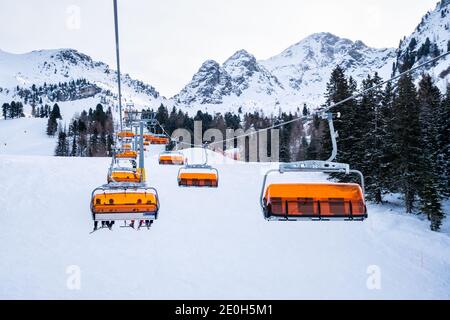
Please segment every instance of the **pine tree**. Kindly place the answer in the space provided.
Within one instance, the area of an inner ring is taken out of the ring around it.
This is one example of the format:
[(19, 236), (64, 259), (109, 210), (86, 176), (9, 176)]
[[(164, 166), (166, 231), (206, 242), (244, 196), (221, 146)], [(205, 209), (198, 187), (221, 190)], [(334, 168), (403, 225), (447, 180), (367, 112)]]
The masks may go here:
[(162, 104), (161, 104), (156, 114), (156, 118), (161, 125), (165, 126), (168, 120), (169, 116), (169, 114), (167, 108)]
[(421, 211), (426, 214), (431, 222), (431, 229), (435, 231), (439, 230), (444, 215), (442, 209), (439, 192), (438, 156), (439, 152), (437, 118), (441, 103), (441, 95), (439, 90), (434, 84), (431, 76), (424, 74), (419, 84), (418, 95), (418, 99), (420, 111), (420, 124), (421, 128), (420, 135), (420, 140), (422, 149), (420, 162), (417, 163), (420, 179), (419, 195), (421, 200)]
[(303, 107), (302, 113), (304, 117), (308, 116), (310, 113), (308, 108), (307, 107), (306, 102)]
[(62, 118), (58, 104), (54, 104), (53, 108), (50, 114), (50, 117), (52, 117), (56, 119), (62, 120)]
[(8, 117), (10, 106), (9, 104), (5, 103), (2, 106), (2, 114), (4, 119), (6, 120)]
[(16, 102), (14, 101), (12, 101), (10, 105), (10, 118), (13, 119), (17, 117), (17, 109)]
[[(283, 125), (280, 129), (280, 152), (279, 154), (280, 158), (280, 162), (290, 162), (291, 160), (290, 147), (291, 128), (291, 124)], [(292, 115), (288, 116), (284, 114), (283, 113), (281, 121), (283, 121), (283, 122), (292, 120)]]
[(17, 117), (22, 117), (26, 116), (24, 114), (24, 108), (22, 102), (18, 102), (16, 106), (17, 108)]
[(440, 177), (439, 189), (443, 197), (450, 197), (450, 84), (447, 88), (446, 94), (442, 101), (439, 112), (437, 114), (438, 140), (437, 167)]
[[(380, 110), (383, 99), (383, 94), (381, 86), (362, 95), (359, 104), (358, 112), (355, 116), (355, 122), (353, 127), (353, 131), (359, 134), (360, 138), (353, 149), (356, 156), (354, 159), (354, 165), (358, 166), (365, 176), (366, 180), (366, 188), (369, 198), (373, 199), (376, 203), (381, 203), (384, 191), (384, 187), (381, 183), (381, 171), (383, 160), (383, 155), (384, 151), (383, 146), (383, 124)], [(376, 72), (373, 78), (369, 76), (363, 81), (363, 91), (381, 84), (382, 80)]]
[(394, 115), (392, 124), (394, 137), (393, 149), (395, 153), (395, 158), (393, 164), (396, 174), (395, 185), (403, 194), (407, 213), (412, 213), (414, 205), (414, 201), (420, 187), (420, 179), (417, 170), (417, 163), (421, 161), (420, 129), (419, 110), (416, 90), (411, 75), (405, 75), (399, 80), (396, 92), (396, 96), (393, 106), (393, 113)]
[(48, 136), (54, 136), (57, 131), (58, 124), (56, 119), (52, 117), (49, 117), (47, 124), (47, 127), (46, 132)]
[(380, 109), (378, 114), (379, 118), (379, 129), (381, 136), (382, 157), (380, 160), (379, 183), (383, 192), (396, 192), (394, 185), (395, 177), (396, 173), (394, 164), (395, 154), (393, 123), (394, 123), (393, 118), (394, 115), (393, 110), (393, 105), (395, 97), (395, 93), (391, 83), (388, 83), (385, 88), (382, 99)]
[(112, 134), (108, 134), (107, 137), (106, 149), (108, 154), (106, 155), (111, 155), (113, 151), (114, 141), (113, 135)]
[(70, 154), (71, 157), (75, 157), (79, 154), (78, 153), (77, 136), (74, 135), (72, 138), (72, 146)]
[(97, 157), (98, 155), (98, 132), (97, 128), (94, 128), (93, 132), (90, 138), (89, 148), (89, 152), (88, 156), (91, 157)]
[(58, 135), (58, 141), (57, 146), (55, 152), (55, 156), (62, 157), (67, 157), (69, 154), (68, 149), (68, 144), (66, 130), (64, 129), (65, 130), (60, 129)]
[[(333, 105), (346, 99), (353, 95), (356, 88), (356, 84), (353, 79), (347, 80), (343, 69), (338, 65), (332, 72), (330, 80), (327, 85), (326, 99), (327, 97), (326, 105), (333, 114), (341, 113), (341, 117), (334, 120), (335, 129), (338, 133), (338, 146), (339, 150), (336, 161), (348, 163), (357, 168), (355, 161), (357, 158), (356, 147), (361, 135), (357, 131), (357, 127), (355, 123), (357, 108), (355, 101), (351, 100), (337, 106)], [(320, 158), (327, 159), (330, 155), (332, 149), (329, 128), (325, 123), (323, 135), (324, 136)]]

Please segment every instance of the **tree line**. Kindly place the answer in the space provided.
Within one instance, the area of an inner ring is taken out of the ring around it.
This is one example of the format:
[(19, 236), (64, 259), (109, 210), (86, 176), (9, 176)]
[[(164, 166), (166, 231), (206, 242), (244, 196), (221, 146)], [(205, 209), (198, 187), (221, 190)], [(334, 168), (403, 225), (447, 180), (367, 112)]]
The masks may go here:
[[(389, 84), (364, 94), (357, 99), (349, 101), (337, 107), (332, 106), (357, 92), (357, 84), (351, 77), (347, 79), (342, 68), (338, 66), (332, 73), (326, 92), (326, 107), (331, 107), (330, 111), (342, 114), (341, 118), (335, 120), (335, 127), (339, 134), (338, 140), (339, 150), (337, 161), (350, 164), (354, 168), (362, 171), (366, 178), (366, 189), (369, 199), (379, 203), (383, 202), (384, 195), (391, 193), (401, 193), (407, 213), (421, 212), (429, 218), (432, 230), (439, 230), (444, 216), (442, 200), (450, 196), (450, 85), (444, 96), (434, 83), (431, 75), (423, 74), (417, 88), (411, 75), (404, 75), (395, 86)], [(320, 157), (325, 158), (331, 149), (328, 129), (323, 120), (315, 119), (309, 148), (315, 149)], [(362, 81), (361, 91), (380, 84), (382, 80), (376, 73)], [(346, 181), (346, 177), (340, 177), (342, 181)]]
[(74, 117), (71, 121), (69, 128), (59, 126), (57, 144), (55, 151), (55, 156), (68, 157), (103, 157), (112, 155), (114, 143), (114, 132), (112, 112), (110, 108), (105, 111), (102, 105), (98, 104), (95, 109), (90, 108), (88, 111), (82, 111), (80, 115)]
[(22, 102), (19, 102), (13, 101), (10, 103), (4, 103), (2, 106), (2, 115), (5, 120), (8, 119), (12, 119), (24, 117), (24, 108)]

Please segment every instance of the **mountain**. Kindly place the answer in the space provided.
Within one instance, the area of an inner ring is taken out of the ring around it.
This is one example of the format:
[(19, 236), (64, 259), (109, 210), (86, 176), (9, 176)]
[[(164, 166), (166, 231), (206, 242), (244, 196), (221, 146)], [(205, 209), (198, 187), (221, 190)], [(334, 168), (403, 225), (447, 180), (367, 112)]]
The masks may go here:
[[(111, 69), (107, 64), (94, 60), (89, 56), (72, 49), (61, 49), (57, 50), (43, 50), (22, 54), (12, 54), (0, 50), (0, 99), (5, 101), (32, 96), (31, 93), (36, 94), (44, 103), (49, 102), (72, 101), (93, 97), (115, 104), (117, 96), (117, 72)], [(126, 73), (123, 77), (123, 90), (124, 102), (131, 101), (140, 105), (157, 106), (163, 99), (155, 88), (138, 80), (133, 79)], [(75, 83), (69, 93), (68, 87), (71, 82)]]
[[(404, 68), (410, 68), (418, 65), (432, 58), (440, 55), (446, 52), (450, 51), (450, 0), (444, 0), (437, 3), (436, 8), (432, 11), (427, 13), (423, 18), (412, 34), (401, 41), (397, 52), (397, 60), (395, 68), (395, 72), (400, 72)], [(447, 56), (428, 68), (427, 72), (431, 74), (442, 91), (444, 91), (450, 80), (450, 56)], [(421, 71), (417, 71), (416, 78), (420, 75)]]
[[(190, 109), (203, 109), (215, 111), (236, 111), (240, 106), (244, 111), (261, 110), (267, 113), (277, 113), (280, 108), (286, 111), (294, 111), (306, 104), (314, 109), (324, 103), (324, 93), (332, 70), (338, 65), (344, 68), (348, 76), (352, 76), (359, 84), (370, 74), (377, 72), (384, 79), (389, 79), (394, 72), (398, 73), (403, 68), (409, 68), (450, 50), (450, 0), (440, 1), (434, 10), (426, 14), (414, 32), (402, 40), (399, 48), (372, 48), (359, 41), (353, 41), (328, 33), (317, 33), (306, 38), (277, 55), (266, 60), (256, 60), (254, 56), (244, 50), (240, 50), (221, 65), (214, 61), (207, 61), (194, 76), (182, 91), (171, 99), (178, 107)], [(450, 81), (450, 56), (417, 72), (414, 76), (418, 79), (423, 71), (431, 74), (443, 92)]]
[(267, 60), (258, 61), (254, 56), (244, 50), (238, 51), (221, 65), (217, 62), (210, 60), (205, 62), (193, 78), (179, 94), (172, 98), (176, 105), (182, 108), (221, 110), (228, 110), (235, 111), (240, 107), (247, 111), (262, 110), (266, 113), (277, 113), (279, 109), (295, 111), (306, 103), (314, 107), (318, 106), (324, 102), (323, 95), (332, 69), (338, 64), (344, 67), (348, 74), (360, 81), (375, 70), (379, 72), (382, 77), (387, 78), (392, 72), (392, 65), (396, 58), (395, 49), (378, 49), (370, 48), (360, 41), (355, 42), (335, 36), (329, 33), (318, 33), (310, 36), (285, 50), (281, 53)]
[[(239, 50), (223, 63), (212, 60), (204, 62), (188, 84), (176, 95), (169, 99), (162, 97), (155, 88), (123, 74), (123, 88), (124, 104), (132, 102), (139, 107), (158, 107), (162, 102), (169, 107), (175, 106), (191, 113), (195, 112), (199, 109), (215, 112), (237, 111), (240, 107), (244, 111), (262, 110), (265, 114), (278, 113), (280, 109), (287, 111), (295, 111), (305, 104), (314, 109), (324, 103), (324, 94), (331, 72), (337, 65), (341, 65), (359, 84), (368, 75), (377, 71), (382, 78), (387, 79), (394, 73), (398, 74), (401, 70), (415, 66), (450, 49), (450, 0), (441, 0), (433, 11), (428, 12), (411, 35), (401, 40), (399, 48), (386, 48), (378, 49), (369, 47), (361, 41), (353, 41), (328, 33), (320, 33), (314, 34), (289, 47), (277, 55), (266, 60), (259, 60), (252, 54), (244, 50)], [(35, 51), (25, 54), (12, 54), (0, 51), (0, 102), (18, 99), (43, 98), (43, 102), (50, 101), (76, 101), (90, 97), (108, 104), (117, 104), (116, 72), (104, 63), (96, 61), (84, 54), (72, 49)], [(421, 72), (429, 72), (443, 92), (450, 80), (450, 56), (417, 72), (415, 76), (418, 80)], [(65, 82), (74, 81), (69, 92)], [(34, 91), (29, 89), (34, 85), (39, 87)], [(54, 86), (41, 88), (45, 84)]]
[(272, 104), (275, 97), (283, 93), (284, 90), (282, 85), (275, 76), (270, 73), (263, 65), (258, 62), (254, 56), (244, 50), (240, 50), (234, 54), (221, 65), (217, 61), (209, 60), (204, 63), (193, 77), (192, 81), (183, 88), (179, 94), (172, 98), (176, 105), (185, 108), (195, 109), (210, 106), (214, 109), (214, 105), (227, 105), (234, 110), (252, 101), (257, 101)]
[(316, 33), (288, 48), (278, 55), (261, 62), (272, 74), (280, 80), (285, 88), (286, 95), (282, 101), (286, 104), (294, 107), (306, 103), (314, 107), (322, 104), (324, 100), (323, 95), (332, 70), (338, 65), (344, 68), (347, 74), (359, 82), (368, 75), (377, 71), (381, 77), (386, 78), (391, 74), (395, 53), (395, 49), (377, 49), (368, 47), (361, 41), (352, 41), (348, 39), (341, 38), (329, 33)]

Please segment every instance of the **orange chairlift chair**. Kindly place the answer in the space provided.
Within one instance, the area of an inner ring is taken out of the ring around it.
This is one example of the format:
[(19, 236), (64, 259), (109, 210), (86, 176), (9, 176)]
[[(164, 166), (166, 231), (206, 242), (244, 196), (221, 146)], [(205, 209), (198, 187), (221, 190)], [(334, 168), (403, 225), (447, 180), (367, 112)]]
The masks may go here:
[(119, 150), (115, 155), (116, 158), (121, 159), (136, 159), (137, 157), (137, 152), (132, 150)]
[(122, 139), (129, 139), (134, 138), (135, 134), (131, 131), (122, 131), (118, 133), (117, 136)]
[(159, 156), (159, 164), (162, 165), (184, 165), (185, 163), (185, 159), (184, 154), (178, 151), (167, 151), (162, 153)]
[(135, 166), (131, 166), (127, 167), (116, 164), (114, 160), (111, 166), (108, 171), (107, 181), (108, 183), (115, 182), (141, 183), (142, 182), (142, 176)]
[[(334, 130), (332, 114), (326, 114), (330, 129), (333, 146), (332, 156), (326, 161), (308, 161), (280, 164), (278, 169), (269, 171), (265, 174), (261, 191), (260, 202), (264, 216), (266, 220), (290, 221), (303, 220), (345, 220), (364, 221), (368, 216), (364, 194), (364, 177), (360, 171), (350, 169), (350, 165), (333, 162), (337, 154), (336, 134)], [(357, 174), (360, 179), (360, 184), (349, 183), (271, 183), (266, 187), (268, 175), (276, 172), (282, 174), (294, 172), (317, 172), (330, 173)]]
[(191, 165), (187, 164), (182, 168), (179, 169), (178, 176), (178, 185), (186, 187), (206, 187), (217, 188), (219, 180), (219, 174), (217, 169), (207, 164), (208, 162), (206, 147), (204, 145), (203, 149), (205, 153), (205, 162), (202, 164), (195, 164)]
[(149, 144), (158, 145), (166, 145), (170, 143), (170, 140), (166, 135), (162, 134), (147, 134), (145, 135), (145, 139)]
[(121, 147), (122, 150), (130, 150), (132, 149), (132, 145), (129, 143), (123, 143)]
[(131, 183), (111, 183), (94, 189), (91, 196), (91, 210), (94, 222), (129, 221), (155, 221), (158, 217), (158, 212), (160, 207), (158, 194), (156, 189), (152, 187), (147, 187), (141, 184)]

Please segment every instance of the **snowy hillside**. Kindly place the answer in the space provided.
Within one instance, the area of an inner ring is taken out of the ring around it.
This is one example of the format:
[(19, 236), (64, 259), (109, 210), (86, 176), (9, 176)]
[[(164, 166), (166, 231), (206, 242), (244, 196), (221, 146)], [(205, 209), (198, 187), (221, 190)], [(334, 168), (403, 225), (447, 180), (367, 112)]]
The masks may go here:
[(47, 123), (47, 119), (33, 118), (20, 118), (22, 119), (6, 120), (0, 119), (0, 155), (19, 155), (48, 156), (53, 155), (56, 144), (56, 139), (49, 137), (45, 134), (45, 127)]
[(285, 50), (280, 54), (261, 63), (279, 79), (287, 90), (283, 102), (289, 105), (305, 102), (315, 108), (324, 102), (324, 93), (332, 70), (338, 65), (344, 68), (348, 76), (352, 76), (359, 84), (369, 74), (376, 72), (383, 78), (388, 79), (392, 72), (392, 66), (395, 56), (395, 49), (376, 49), (368, 47), (361, 41), (354, 42), (350, 40), (341, 38), (329, 33), (318, 33), (310, 36)]
[(172, 98), (176, 105), (196, 111), (198, 109), (209, 109), (212, 111), (217, 111), (217, 105), (223, 105), (227, 110), (236, 111), (240, 106), (245, 110), (251, 110), (261, 106), (262, 104), (276, 111), (276, 106), (278, 97), (284, 94), (284, 88), (277, 78), (270, 73), (264, 66), (257, 62), (256, 58), (245, 50), (240, 50), (232, 56), (222, 65), (215, 61), (210, 60), (205, 62), (194, 76), (191, 82), (176, 96)]
[(332, 70), (337, 64), (343, 66), (349, 75), (360, 81), (369, 74), (378, 71), (382, 77), (388, 78), (392, 72), (392, 64), (395, 60), (395, 49), (377, 49), (369, 48), (360, 41), (354, 42), (347, 39), (343, 39), (328, 33), (321, 33), (312, 35), (274, 57), (264, 61), (257, 61), (255, 57), (244, 50), (240, 50), (221, 65), (213, 60), (205, 62), (189, 84), (173, 99), (178, 106), (196, 110), (198, 109), (235, 111), (241, 107), (244, 111), (262, 110), (267, 114), (278, 113), (279, 109), (294, 111), (305, 103), (314, 108), (320, 106), (324, 101), (323, 95)]
[[(193, 189), (179, 188), (176, 181), (178, 167), (158, 166), (157, 155), (161, 148), (151, 146), (146, 161), (149, 183), (158, 189), (161, 202), (160, 218), (149, 231), (137, 231), (116, 227), (114, 231), (101, 231), (89, 236), (92, 225), (89, 203), (91, 189), (105, 183), (109, 158), (66, 158), (0, 155), (0, 253), (0, 299), (33, 298), (94, 299), (99, 298), (144, 299), (297, 299), (301, 298), (344, 299), (403, 299), (450, 298), (450, 238), (448, 234), (430, 232), (427, 222), (402, 214), (403, 208), (394, 203), (383, 206), (369, 205), (369, 219), (363, 223), (335, 222), (318, 222), (270, 223), (263, 219), (258, 200), (263, 174), (269, 167), (265, 165), (237, 163), (229, 160), (223, 163), (219, 154), (209, 157), (221, 173), (219, 189)], [(81, 290), (69, 290), (66, 284), (72, 265), (81, 271)], [(373, 290), (367, 283), (373, 269), (380, 272), (380, 288)], [(289, 179), (325, 180), (323, 175), (300, 174)], [(194, 154), (200, 162), (202, 154), (193, 150)]]
[[(117, 73), (104, 63), (92, 60), (92, 58), (73, 49), (62, 49), (58, 50), (47, 50), (35, 51), (24, 54), (12, 54), (0, 50), (0, 102), (9, 102), (14, 99), (19, 99), (17, 90), (18, 86), (23, 89), (29, 89), (34, 85), (38, 87), (85, 79), (90, 83), (91, 87), (85, 88), (77, 98), (84, 98), (95, 97), (100, 102), (101, 98), (115, 104), (117, 92)], [(133, 79), (128, 75), (123, 75), (123, 90), (124, 102), (133, 102), (139, 106), (158, 106), (163, 99), (155, 88)], [(43, 103), (49, 102), (44, 95)]]
[[(409, 63), (414, 66), (441, 54), (450, 51), (450, 0), (443, 0), (437, 4), (435, 9), (425, 15), (420, 23), (415, 30), (410, 36), (403, 39), (398, 50), (399, 63)], [(443, 93), (450, 82), (450, 56), (447, 57), (439, 61), (435, 65), (428, 69), (428, 71), (436, 81)]]

